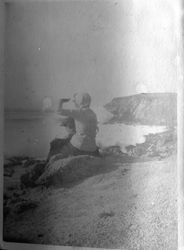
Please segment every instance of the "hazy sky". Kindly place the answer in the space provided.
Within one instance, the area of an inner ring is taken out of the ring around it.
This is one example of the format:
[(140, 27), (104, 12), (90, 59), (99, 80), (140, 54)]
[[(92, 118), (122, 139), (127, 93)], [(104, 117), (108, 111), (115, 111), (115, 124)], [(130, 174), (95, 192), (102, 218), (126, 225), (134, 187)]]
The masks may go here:
[(53, 103), (57, 102), (60, 97), (69, 97), (77, 91), (85, 91), (91, 93), (94, 105), (103, 105), (114, 97), (133, 94), (141, 92), (171, 92), (176, 91), (176, 43), (174, 33), (174, 19), (172, 6), (169, 0), (157, 0), (153, 1), (141, 0), (120, 0), (114, 1), (67, 1), (38, 3), (8, 3), (6, 9), (6, 59), (5, 108), (23, 108), (38, 109), (42, 107), (42, 99), (47, 96), (52, 99)]

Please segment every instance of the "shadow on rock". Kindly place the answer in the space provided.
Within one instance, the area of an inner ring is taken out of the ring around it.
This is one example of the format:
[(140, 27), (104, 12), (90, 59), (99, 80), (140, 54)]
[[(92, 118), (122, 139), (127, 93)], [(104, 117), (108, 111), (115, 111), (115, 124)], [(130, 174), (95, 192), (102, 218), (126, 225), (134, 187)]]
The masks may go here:
[(25, 174), (23, 174), (20, 178), (21, 184), (21, 188), (34, 187), (37, 185), (36, 182), (36, 181), (39, 177), (44, 171), (45, 167), (45, 162), (34, 162), (34, 164), (30, 166), (27, 170)]
[(57, 186), (70, 186), (75, 184), (87, 178), (92, 176), (97, 175), (103, 172), (113, 171), (118, 166), (115, 166), (111, 160), (111, 164), (109, 164), (109, 159), (107, 162), (107, 159), (103, 157), (95, 157), (86, 155), (80, 156), (75, 156), (64, 159), (62, 159), (58, 160), (47, 166), (47, 167), (43, 173), (38, 179), (35, 183), (39, 185), (44, 185), (48, 186), (52, 185)]

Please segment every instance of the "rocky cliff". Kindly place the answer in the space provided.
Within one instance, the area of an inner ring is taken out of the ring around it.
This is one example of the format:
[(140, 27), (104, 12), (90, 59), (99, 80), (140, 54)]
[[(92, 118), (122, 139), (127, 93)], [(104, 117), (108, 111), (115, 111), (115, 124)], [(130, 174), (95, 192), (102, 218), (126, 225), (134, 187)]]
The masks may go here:
[(169, 127), (176, 125), (177, 118), (177, 97), (176, 93), (143, 93), (138, 95), (129, 96), (114, 98), (111, 102), (106, 104), (105, 107), (107, 110), (113, 114), (113, 118), (109, 121), (110, 123), (119, 122), (127, 124), (131, 124), (154, 125), (165, 125)]

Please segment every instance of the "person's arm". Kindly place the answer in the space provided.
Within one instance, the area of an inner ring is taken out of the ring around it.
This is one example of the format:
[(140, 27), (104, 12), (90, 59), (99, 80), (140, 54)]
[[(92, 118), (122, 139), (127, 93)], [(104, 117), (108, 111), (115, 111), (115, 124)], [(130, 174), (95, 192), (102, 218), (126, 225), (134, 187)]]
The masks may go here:
[(71, 99), (61, 99), (59, 105), (57, 112), (59, 115), (68, 116), (74, 118), (76, 118), (78, 114), (77, 110), (71, 109), (64, 109), (63, 106), (64, 103), (69, 101)]

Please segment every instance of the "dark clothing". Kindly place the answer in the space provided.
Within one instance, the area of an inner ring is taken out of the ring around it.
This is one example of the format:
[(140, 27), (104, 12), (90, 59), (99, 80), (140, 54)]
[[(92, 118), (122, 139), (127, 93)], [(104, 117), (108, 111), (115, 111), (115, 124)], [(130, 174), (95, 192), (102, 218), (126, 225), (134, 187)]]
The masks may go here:
[(97, 118), (95, 113), (90, 108), (70, 109), (63, 109), (63, 108), (57, 112), (61, 115), (68, 116), (74, 119), (75, 121), (75, 126), (76, 132), (73, 136), (71, 140), (71, 144), (76, 148), (77, 148), (82, 151), (91, 152), (92, 152), (96, 151), (97, 147), (96, 146), (96, 141), (95, 139), (98, 128), (97, 123)]
[(61, 153), (64, 146), (69, 143), (71, 138), (64, 138), (62, 139), (53, 139), (55, 140), (51, 141), (50, 146), (50, 150), (47, 158), (47, 162), (49, 161), (52, 156), (53, 158), (53, 156), (58, 154)]
[(61, 151), (62, 152), (58, 154), (55, 159), (61, 159), (66, 158), (70, 156), (84, 155), (99, 156), (99, 154), (98, 150), (93, 151), (95, 152), (87, 151), (79, 150), (79, 149), (75, 147), (74, 147), (70, 142), (63, 146), (63, 147)]
[(54, 160), (66, 158), (70, 156), (84, 155), (99, 156), (99, 152), (97, 148), (94, 152), (88, 151), (84, 151), (80, 150), (72, 145), (70, 142), (70, 139), (72, 138), (68, 138), (64, 139), (54, 139), (50, 144), (50, 150), (48, 155), (47, 162), (52, 158), (56, 159)]
[(50, 158), (51, 162), (61, 159), (67, 158), (71, 156), (86, 155), (88, 155), (96, 157), (100, 156), (99, 153), (98, 149), (93, 152), (83, 151), (76, 148), (69, 142), (70, 143), (68, 143), (64, 146), (63, 147), (60, 153), (57, 154)]

